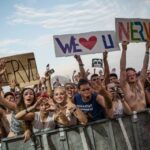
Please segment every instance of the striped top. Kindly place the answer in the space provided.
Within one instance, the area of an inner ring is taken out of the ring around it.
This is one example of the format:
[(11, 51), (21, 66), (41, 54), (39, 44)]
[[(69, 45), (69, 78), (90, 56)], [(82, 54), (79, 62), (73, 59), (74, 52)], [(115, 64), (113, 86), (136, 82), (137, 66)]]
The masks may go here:
[(24, 133), (23, 122), (22, 120), (18, 120), (15, 118), (16, 112), (14, 111), (12, 111), (11, 122), (10, 126), (10, 130), (16, 134), (19, 135)]

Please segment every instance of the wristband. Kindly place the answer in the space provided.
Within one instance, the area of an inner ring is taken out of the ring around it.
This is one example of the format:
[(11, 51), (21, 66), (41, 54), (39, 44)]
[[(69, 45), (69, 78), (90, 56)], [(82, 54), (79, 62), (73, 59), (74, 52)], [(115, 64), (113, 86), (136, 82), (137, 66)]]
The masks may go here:
[(146, 55), (149, 55), (150, 54), (149, 51), (146, 51)]

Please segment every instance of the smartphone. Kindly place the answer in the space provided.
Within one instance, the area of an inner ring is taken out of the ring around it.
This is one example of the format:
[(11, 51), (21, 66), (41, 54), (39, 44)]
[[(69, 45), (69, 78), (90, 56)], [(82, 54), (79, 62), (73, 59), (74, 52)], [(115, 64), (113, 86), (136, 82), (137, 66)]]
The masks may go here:
[(46, 66), (46, 71), (50, 73), (51, 74), (55, 72), (54, 69), (50, 69), (50, 65), (48, 63)]
[(48, 63), (46, 66), (46, 71), (49, 71), (50, 69), (50, 65)]
[(55, 72), (54, 69), (49, 70), (51, 75), (53, 73)]

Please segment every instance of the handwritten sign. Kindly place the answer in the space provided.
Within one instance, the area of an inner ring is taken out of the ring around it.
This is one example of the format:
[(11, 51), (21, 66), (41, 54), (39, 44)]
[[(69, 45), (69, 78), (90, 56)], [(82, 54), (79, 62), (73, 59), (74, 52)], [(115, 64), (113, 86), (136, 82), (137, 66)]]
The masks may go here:
[(141, 42), (150, 41), (150, 19), (130, 19), (116, 18), (115, 23), (116, 27), (117, 39), (119, 42), (125, 41), (134, 42)]
[(103, 68), (103, 61), (104, 60), (95, 58), (93, 59), (92, 60), (92, 67)]
[(92, 54), (97, 53), (101, 53), (105, 51), (114, 51), (119, 50), (119, 47), (117, 42), (116, 41), (115, 31), (97, 31), (97, 32), (93, 32), (77, 34), (59, 35), (57, 35), (53, 36), (54, 41), (55, 51), (56, 57), (60, 57), (77, 55)]
[(33, 53), (25, 53), (27, 54), (16, 55), (2, 58), (0, 59), (5, 59), (6, 63), (6, 71), (4, 75), (2, 77), (1, 81), (3, 86), (4, 86), (8, 85), (11, 80), (14, 79), (19, 83), (24, 83), (33, 81), (37, 80), (38, 73), (36, 63), (35, 58)]

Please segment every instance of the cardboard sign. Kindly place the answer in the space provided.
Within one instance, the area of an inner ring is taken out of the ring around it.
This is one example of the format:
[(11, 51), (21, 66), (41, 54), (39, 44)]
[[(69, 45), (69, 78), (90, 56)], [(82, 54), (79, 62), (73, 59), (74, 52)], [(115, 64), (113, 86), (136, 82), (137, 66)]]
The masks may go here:
[(59, 35), (57, 35), (53, 36), (54, 42), (56, 58), (57, 57), (72, 56), (77, 55), (92, 54), (97, 53), (101, 53), (105, 51), (114, 51), (119, 50), (119, 47), (117, 42), (116, 41), (115, 31), (97, 31), (97, 32), (93, 32), (77, 34)]
[(141, 42), (150, 41), (150, 19), (130, 19), (116, 18), (115, 23), (116, 21), (116, 28), (117, 40), (120, 42), (126, 41), (133, 42)]
[(2, 58), (0, 59), (5, 59), (6, 63), (6, 71), (4, 75), (2, 77), (1, 81), (3, 86), (9, 85), (9, 82), (13, 79), (14, 79), (19, 83), (27, 83), (25, 82), (31, 83), (29, 82), (37, 80), (38, 73), (36, 63), (35, 58), (33, 53), (25, 53), (27, 54), (16, 55)]
[(92, 58), (92, 67), (99, 68), (103, 68), (103, 60), (102, 59), (98, 59), (94, 58), (93, 60)]

